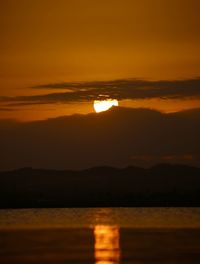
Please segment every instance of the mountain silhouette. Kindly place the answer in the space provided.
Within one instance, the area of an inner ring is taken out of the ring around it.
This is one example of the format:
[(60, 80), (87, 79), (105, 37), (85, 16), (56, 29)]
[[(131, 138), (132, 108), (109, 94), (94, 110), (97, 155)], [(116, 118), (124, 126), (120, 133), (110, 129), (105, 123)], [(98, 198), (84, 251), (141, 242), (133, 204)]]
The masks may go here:
[(182, 165), (160, 164), (147, 169), (131, 166), (122, 169), (104, 166), (79, 171), (67, 170), (50, 170), (26, 168), (10, 171), (0, 172), (0, 208), (17, 207), (66, 207), (111, 206), (200, 206), (200, 168)]
[(93, 113), (85, 115), (80, 115), (66, 116), (47, 120), (23, 123), (11, 121), (0, 121), (0, 147), (1, 151), (0, 166), (0, 170), (9, 170), (24, 167), (55, 169), (66, 169), (81, 170), (91, 167), (95, 167), (100, 164), (115, 167), (125, 167), (129, 165), (144, 167), (149, 167), (159, 163), (180, 163), (200, 167), (200, 143), (199, 139), (200, 131), (200, 109), (196, 109), (175, 113), (165, 114), (154, 110), (144, 109), (135, 109), (119, 107), (114, 107), (108, 111), (97, 114)]

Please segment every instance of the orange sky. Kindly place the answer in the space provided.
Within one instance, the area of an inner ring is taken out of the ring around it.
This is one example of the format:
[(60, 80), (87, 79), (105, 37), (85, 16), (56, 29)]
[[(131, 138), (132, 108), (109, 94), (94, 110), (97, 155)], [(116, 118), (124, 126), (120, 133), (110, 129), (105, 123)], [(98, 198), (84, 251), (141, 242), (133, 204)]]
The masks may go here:
[[(0, 49), (0, 96), (13, 96), (52, 93), (52, 90), (46, 91), (29, 88), (41, 84), (75, 81), (108, 80), (124, 78), (143, 78), (152, 80), (171, 79), (185, 79), (200, 76), (200, 18), (199, 14), (200, 6), (200, 1), (196, 0), (135, 0), (126, 0), (122, 1), (116, 0), (67, 0), (42, 0), (17, 0), (0, 0), (0, 32), (1, 36)], [(38, 110), (37, 106), (25, 111), (22, 107), (16, 111), (0, 111), (0, 118), (17, 118), (25, 120), (34, 118), (39, 119), (57, 115), (69, 114), (77, 112), (85, 113), (92, 110), (92, 101), (91, 104), (78, 106), (64, 105), (54, 105), (52, 110), (44, 110), (48, 107), (40, 106), (40, 114), (36, 114)], [(161, 101), (153, 102), (149, 101), (145, 103), (144, 100), (135, 102), (131, 106), (135, 104), (139, 106), (153, 107), (168, 112), (175, 108), (183, 109), (200, 106), (199, 101), (196, 97), (194, 101), (182, 102), (170, 102), (169, 107)]]

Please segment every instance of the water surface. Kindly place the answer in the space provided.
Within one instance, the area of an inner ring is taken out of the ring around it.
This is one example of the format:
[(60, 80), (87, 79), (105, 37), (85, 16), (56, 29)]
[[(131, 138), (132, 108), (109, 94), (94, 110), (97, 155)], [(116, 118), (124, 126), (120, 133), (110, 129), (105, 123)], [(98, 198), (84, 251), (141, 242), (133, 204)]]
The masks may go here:
[(124, 264), (133, 263), (200, 263), (200, 208), (86, 208), (78, 209), (72, 208), (70, 209), (32, 209), (10, 210), (0, 210), (0, 263), (17, 264), (29, 263), (40, 264), (50, 263), (55, 264), (64, 263)]

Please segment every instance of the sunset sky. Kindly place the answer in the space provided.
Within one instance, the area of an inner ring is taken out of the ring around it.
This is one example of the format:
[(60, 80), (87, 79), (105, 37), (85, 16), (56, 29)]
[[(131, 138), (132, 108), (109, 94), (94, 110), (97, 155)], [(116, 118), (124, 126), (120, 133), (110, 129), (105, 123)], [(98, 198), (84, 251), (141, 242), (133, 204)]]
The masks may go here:
[[(1, 35), (0, 50), (0, 117), (16, 119), (24, 121), (42, 119), (76, 113), (88, 113), (93, 111), (93, 100), (106, 86), (98, 82), (104, 81), (137, 79), (150, 81), (171, 80), (185, 80), (197, 78), (200, 74), (200, 18), (199, 14), (200, 4), (199, 0), (142, 0), (138, 1), (128, 0), (123, 1), (113, 0), (106, 1), (78, 0), (57, 0), (27, 0), (2, 0), (0, 4), (0, 31)], [(121, 106), (148, 107), (167, 112), (171, 112), (200, 106), (199, 91), (191, 92), (188, 97), (171, 99), (167, 102), (160, 99), (159, 95), (149, 98), (138, 96), (134, 97), (134, 89), (136, 85), (129, 84), (129, 95), (124, 98), (119, 97)], [(70, 104), (66, 93), (71, 91), (70, 82), (85, 82), (87, 87), (88, 82), (93, 82), (92, 88), (97, 89), (94, 94), (88, 92), (83, 101), (74, 96)], [(54, 99), (46, 101), (34, 99), (34, 104), (30, 104), (34, 95), (48, 95), (50, 94), (59, 94), (59, 100)], [(188, 84), (187, 89), (193, 89)], [(124, 90), (121, 84), (119, 89)], [(94, 85), (98, 83), (98, 88)]]
[[(68, 118), (78, 118), (73, 114), (83, 114), (82, 118), (90, 118), (90, 114), (94, 114), (93, 101), (107, 99), (117, 99), (125, 120), (127, 117), (124, 108), (147, 109), (152, 114), (155, 109), (165, 120), (178, 112), (185, 110), (184, 116), (187, 120), (182, 124), (177, 126), (176, 133), (185, 127), (191, 127), (190, 140), (186, 134), (178, 146), (152, 152), (152, 142), (146, 149), (130, 152), (122, 165), (130, 162), (131, 157), (140, 157), (144, 160), (151, 159), (160, 160), (171, 159), (186, 160), (198, 164), (199, 158), (195, 145), (195, 141), (189, 142), (199, 128), (197, 117), (200, 104), (200, 0), (192, 0), (89, 0), (0, 0), (0, 7), (0, 127), (2, 132), (8, 126), (9, 120), (17, 120), (19, 126), (24, 126), (19, 121), (31, 122), (66, 116), (66, 123), (71, 122)], [(15, 143), (8, 149), (9, 144), (5, 143), (5, 159), (0, 166), (2, 168), (18, 167), (28, 165), (49, 167), (47, 163), (26, 160), (25, 155), (18, 161), (9, 162), (9, 156)], [(80, 162), (80, 168), (101, 163), (107, 163), (105, 159), (96, 158), (94, 162)], [(56, 162), (54, 167), (76, 167), (75, 162), (67, 164)], [(26, 141), (22, 136), (26, 132), (18, 131), (14, 142)], [(136, 124), (131, 124), (132, 128), (148, 120), (136, 119)], [(107, 162), (116, 165), (120, 158)], [(84, 133), (88, 134), (91, 124), (89, 120), (89, 124)], [(185, 150), (182, 145), (184, 140), (188, 144)], [(117, 126), (123, 123), (121, 114)], [(114, 124), (110, 115), (106, 120)], [(152, 115), (154, 125), (159, 129), (155, 119)], [(168, 128), (173, 130), (173, 121)], [(188, 122), (188, 114), (192, 120)], [(140, 138), (144, 142), (145, 136)]]

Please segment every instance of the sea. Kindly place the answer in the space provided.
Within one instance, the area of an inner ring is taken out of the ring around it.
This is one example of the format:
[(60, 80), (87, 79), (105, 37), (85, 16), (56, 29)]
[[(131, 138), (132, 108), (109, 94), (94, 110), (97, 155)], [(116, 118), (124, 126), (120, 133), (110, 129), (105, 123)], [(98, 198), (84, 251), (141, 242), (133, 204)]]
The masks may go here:
[(73, 264), (77, 263), (84, 264), (131, 264), (155, 263), (162, 264), (173, 264), (177, 263), (184, 264), (200, 263), (200, 208), (136, 208), (63, 208), (41, 209), (0, 209), (0, 264), (47, 264)]

